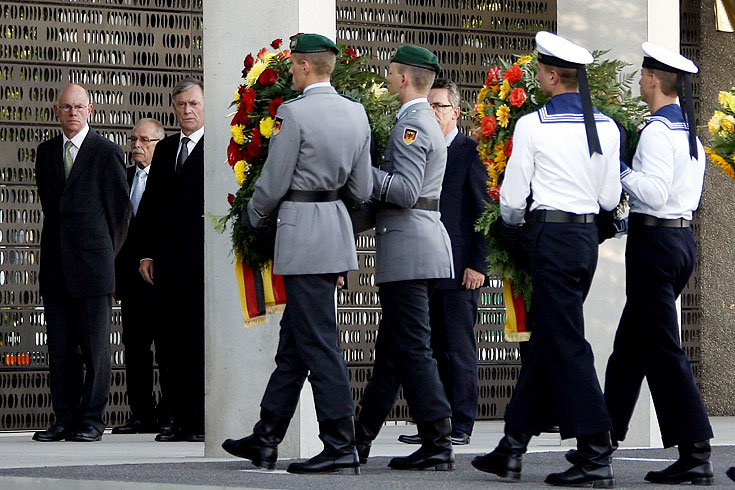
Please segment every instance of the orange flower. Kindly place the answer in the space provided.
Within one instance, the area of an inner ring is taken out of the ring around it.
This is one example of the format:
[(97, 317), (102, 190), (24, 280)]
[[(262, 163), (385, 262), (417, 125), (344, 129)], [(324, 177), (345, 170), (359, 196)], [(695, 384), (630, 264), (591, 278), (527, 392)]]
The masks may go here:
[(483, 134), (487, 137), (491, 137), (495, 133), (497, 126), (497, 121), (495, 116), (484, 116), (481, 121), (481, 129)]
[(506, 80), (511, 84), (515, 83), (521, 80), (522, 76), (522, 71), (519, 67), (514, 65), (509, 68), (503, 75), (503, 79)]
[(513, 105), (517, 107), (521, 107), (525, 103), (526, 99), (526, 91), (522, 88), (515, 88), (511, 90), (508, 100), (512, 106)]

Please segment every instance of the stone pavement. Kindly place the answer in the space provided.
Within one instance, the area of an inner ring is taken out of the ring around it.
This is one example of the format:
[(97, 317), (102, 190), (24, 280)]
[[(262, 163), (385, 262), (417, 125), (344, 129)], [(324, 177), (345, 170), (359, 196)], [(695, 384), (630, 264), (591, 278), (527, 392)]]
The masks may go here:
[[(548, 488), (543, 482), (547, 473), (564, 470), (567, 466), (561, 453), (569, 447), (566, 440), (563, 445), (556, 434), (546, 434), (534, 439), (524, 460), (523, 479), (515, 485), (499, 481), (493, 476), (476, 471), (469, 464), (473, 456), (491, 450), (502, 435), (502, 422), (480, 422), (476, 426), (471, 445), (456, 447), (457, 467), (454, 472), (405, 472), (390, 470), (387, 466), (389, 456), (404, 455), (417, 448), (396, 442), (398, 434), (415, 432), (414, 426), (396, 425), (385, 426), (375, 443), (371, 459), (363, 469), (361, 476), (326, 475), (318, 476), (298, 476), (285, 473), (289, 460), (279, 461), (276, 471), (266, 472), (256, 469), (245, 460), (203, 458), (203, 443), (154, 443), (152, 435), (105, 435), (100, 443), (39, 443), (32, 441), (30, 432), (0, 433), (0, 489), (91, 489), (152, 490), (176, 488), (212, 489), (217, 488), (294, 488), (352, 489), (453, 488)], [(642, 480), (648, 470), (663, 468), (677, 458), (675, 449), (620, 450), (615, 453), (614, 466), (618, 488), (658, 488)], [(725, 469), (735, 464), (735, 417), (712, 417), (716, 437), (713, 441), (713, 462), (715, 469), (715, 488), (735, 488), (735, 484), (724, 475)]]

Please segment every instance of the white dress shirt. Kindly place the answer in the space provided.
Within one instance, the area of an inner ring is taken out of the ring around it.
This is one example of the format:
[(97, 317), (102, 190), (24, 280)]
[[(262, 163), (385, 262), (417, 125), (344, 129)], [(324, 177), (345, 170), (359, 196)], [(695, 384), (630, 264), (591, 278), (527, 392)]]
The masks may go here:
[(79, 150), (90, 129), (86, 123), (85, 126), (75, 136), (70, 139), (68, 138), (62, 133), (63, 138), (62, 147), (62, 162), (64, 158), (65, 148), (67, 141), (72, 141), (72, 146), (69, 151), (70, 151), (73, 161), (75, 161)]
[(457, 127), (456, 127), (446, 135), (444, 136), (445, 138), (446, 145), (447, 147), (451, 146), (452, 143), (456, 137), (458, 135), (459, 131)]
[(204, 126), (198, 130), (187, 136), (180, 132), (180, 139), (179, 144), (176, 155), (178, 156), (181, 149), (181, 140), (185, 137), (189, 138), (187, 145), (188, 155), (190, 155), (198, 143), (200, 139), (204, 136)]
[(699, 205), (703, 184), (706, 157), (701, 141), (697, 137), (698, 159), (693, 159), (690, 154), (688, 127), (684, 121), (680, 107), (674, 103), (660, 109), (653, 115), (642, 131), (631, 169), (627, 169), (621, 173), (623, 187), (629, 194), (630, 212), (646, 214), (665, 219), (675, 219), (679, 218), (692, 219), (692, 213)]
[(325, 82), (316, 82), (304, 88), (302, 92), (304, 95), (308, 91), (314, 88), (323, 87), (332, 87), (331, 82), (327, 81), (323, 81)]
[(514, 131), (512, 153), (508, 161), (500, 193), (501, 217), (507, 224), (516, 225), (524, 222), (527, 196), (532, 192), (531, 210), (557, 210), (577, 214), (597, 214), (601, 208), (612, 211), (619, 203), (621, 192), (619, 168), (619, 147), (620, 133), (612, 119), (600, 113), (595, 112), (595, 120), (603, 155), (590, 156), (579, 93), (568, 93), (555, 96), (543, 108), (519, 118)]

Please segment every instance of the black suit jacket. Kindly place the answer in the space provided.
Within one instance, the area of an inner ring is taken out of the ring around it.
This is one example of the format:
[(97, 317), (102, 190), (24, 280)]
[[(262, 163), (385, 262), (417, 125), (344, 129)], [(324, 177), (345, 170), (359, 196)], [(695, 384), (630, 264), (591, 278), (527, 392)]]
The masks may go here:
[(175, 169), (180, 132), (159, 141), (155, 149), (145, 191), (136, 216), (138, 243), (138, 259), (151, 257), (154, 261), (154, 282), (162, 287), (174, 286), (195, 289), (203, 289), (204, 279), (204, 188), (203, 184), (204, 156), (204, 136), (197, 144), (178, 173)]
[(485, 273), (487, 269), (487, 254), (485, 241), (481, 233), (474, 231), (474, 223), (485, 209), (489, 196), (486, 191), (487, 171), (480, 159), (476, 148), (478, 143), (459, 132), (447, 151), (447, 163), (443, 181), (440, 202), (441, 220), (448, 232), (452, 245), (455, 279), (441, 279), (437, 285), (437, 289), (452, 289), (465, 288), (461, 285), (465, 268), (470, 268), (479, 272)]
[(115, 290), (114, 263), (115, 255), (124, 241), (131, 212), (131, 208), (126, 184), (123, 152), (120, 147), (90, 129), (79, 150), (68, 179), (64, 178), (63, 159), (63, 136), (59, 135), (39, 145), (36, 158), (36, 181), (44, 215), (41, 243), (40, 280), (41, 295), (57, 294), (65, 289), (74, 297), (85, 297), (109, 294)]

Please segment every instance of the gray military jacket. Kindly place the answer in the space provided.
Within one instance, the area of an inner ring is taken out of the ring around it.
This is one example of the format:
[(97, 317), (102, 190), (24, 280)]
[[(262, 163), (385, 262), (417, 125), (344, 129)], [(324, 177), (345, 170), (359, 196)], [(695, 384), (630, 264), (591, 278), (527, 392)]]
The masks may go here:
[(248, 205), (248, 215), (254, 227), (263, 226), (266, 217), (279, 208), (278, 213), (274, 265), (274, 273), (286, 275), (337, 273), (358, 268), (352, 225), (346, 208), (341, 200), (330, 202), (280, 202), (289, 189), (312, 191), (344, 189), (358, 201), (369, 199), (372, 183), (370, 152), (370, 129), (367, 116), (362, 105), (339, 95), (332, 87), (314, 87), (303, 96), (283, 104), (278, 109), (269, 147), (269, 153), (261, 174), (255, 185), (254, 195)]
[(452, 278), (454, 273), (450, 239), (437, 211), (411, 209), (420, 197), (439, 199), (446, 165), (446, 142), (428, 102), (420, 102), (408, 107), (392, 129), (380, 169), (373, 169), (373, 199), (399, 206), (394, 208), (377, 205), (376, 222), (377, 255), (376, 268), (376, 282), (380, 283), (415, 279)]

